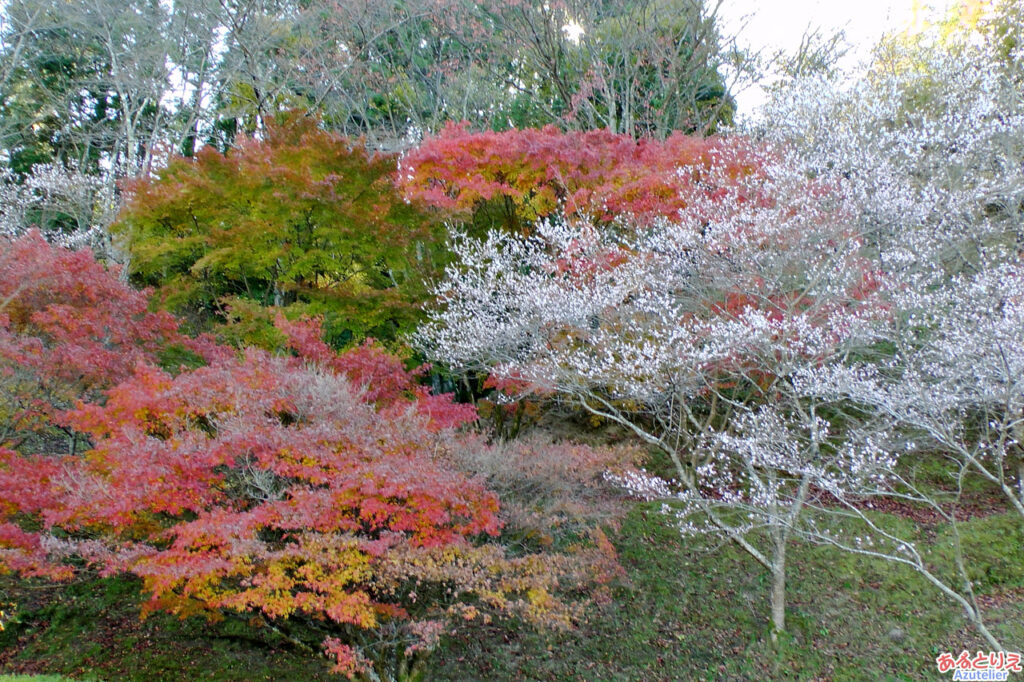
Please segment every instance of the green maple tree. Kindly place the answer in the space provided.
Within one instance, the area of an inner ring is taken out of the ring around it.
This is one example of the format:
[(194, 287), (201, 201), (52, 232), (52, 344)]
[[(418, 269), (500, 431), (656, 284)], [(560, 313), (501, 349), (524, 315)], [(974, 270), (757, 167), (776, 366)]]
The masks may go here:
[[(202, 149), (193, 159), (176, 158), (156, 176), (129, 184), (129, 201), (113, 229), (131, 255), (131, 273), (136, 283), (155, 287), (166, 307), (204, 321), (233, 319), (249, 325), (242, 341), (253, 340), (253, 318), (260, 318), (260, 306), (323, 315), (332, 339), (343, 342), (370, 336), (389, 339), (416, 321), (426, 290), (423, 282), (440, 265), (443, 229), (422, 210), (402, 198), (394, 188), (395, 156), (372, 154), (345, 138), (322, 130), (315, 119), (294, 112), (267, 129), (262, 139), (245, 139), (223, 154), (212, 148)], [(265, 311), (266, 324), (255, 327), (269, 327), (274, 314)]]

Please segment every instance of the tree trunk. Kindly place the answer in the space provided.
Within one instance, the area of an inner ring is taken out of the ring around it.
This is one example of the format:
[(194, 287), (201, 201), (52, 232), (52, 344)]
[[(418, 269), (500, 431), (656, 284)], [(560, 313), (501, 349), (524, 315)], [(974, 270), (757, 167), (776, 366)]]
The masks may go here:
[(777, 641), (778, 634), (785, 631), (786, 589), (786, 543), (785, 538), (776, 538), (771, 571), (772, 576), (771, 599), (772, 641)]

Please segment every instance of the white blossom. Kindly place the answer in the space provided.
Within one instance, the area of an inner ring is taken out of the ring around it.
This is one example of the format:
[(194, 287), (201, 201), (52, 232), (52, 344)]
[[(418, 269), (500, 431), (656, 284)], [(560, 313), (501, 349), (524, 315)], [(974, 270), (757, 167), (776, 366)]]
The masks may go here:
[[(984, 49), (967, 47), (954, 51), (918, 47), (908, 68), (879, 68), (853, 84), (817, 79), (798, 81), (769, 107), (762, 128), (748, 132), (766, 146), (759, 169), (738, 180), (727, 176), (728, 159), (702, 173), (715, 198), (695, 201), (676, 220), (641, 229), (625, 220), (613, 226), (547, 221), (528, 238), (496, 231), (479, 240), (461, 236), (454, 241), (455, 262), (437, 291), (440, 302), (418, 338), (422, 348), (453, 368), (482, 370), (521, 380), (623, 426), (670, 456), (677, 473), (675, 484), (644, 474), (609, 479), (644, 499), (660, 499), (683, 533), (710, 532), (737, 542), (776, 576), (784, 572), (786, 541), (797, 537), (911, 565), (959, 605), (992, 643), (970, 594), (932, 573), (911, 539), (891, 535), (867, 513), (882, 496), (924, 505), (955, 524), (945, 507), (900, 472), (900, 454), (937, 451), (997, 483), (1024, 515), (1024, 465), (1019, 466), (1024, 426), (1024, 104), (1019, 87)], [(860, 520), (866, 532), (847, 537), (826, 520), (831, 516)]]
[(15, 237), (30, 229), (39, 229), (49, 241), (71, 248), (92, 248), (106, 257), (115, 256), (107, 229), (116, 217), (120, 205), (115, 190), (115, 175), (110, 171), (98, 175), (85, 173), (73, 166), (66, 166), (59, 163), (37, 164), (25, 178), (18, 178), (7, 169), (0, 169), (0, 236)]

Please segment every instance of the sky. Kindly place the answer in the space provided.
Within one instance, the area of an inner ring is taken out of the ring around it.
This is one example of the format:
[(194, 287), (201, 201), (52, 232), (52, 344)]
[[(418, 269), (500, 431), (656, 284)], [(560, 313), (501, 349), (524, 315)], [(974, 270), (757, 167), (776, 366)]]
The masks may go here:
[[(818, 27), (823, 35), (829, 35), (837, 30), (843, 30), (852, 49), (841, 65), (850, 69), (869, 56), (871, 49), (885, 33), (898, 32), (919, 27), (926, 16), (934, 16), (933, 11), (943, 11), (952, 4), (950, 0), (854, 0), (846, 3), (841, 0), (723, 0), (718, 12), (726, 33), (738, 33), (740, 44), (770, 53), (781, 48), (793, 53), (798, 47), (805, 32)], [(754, 86), (736, 94), (740, 114), (753, 115), (757, 107), (764, 99), (763, 91)]]

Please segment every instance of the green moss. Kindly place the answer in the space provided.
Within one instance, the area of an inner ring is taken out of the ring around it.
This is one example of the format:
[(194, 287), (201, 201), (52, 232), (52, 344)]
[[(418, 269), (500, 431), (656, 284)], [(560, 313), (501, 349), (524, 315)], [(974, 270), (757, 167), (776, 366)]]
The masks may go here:
[(140, 583), (128, 577), (85, 581), (57, 588), (24, 582), (16, 583), (7, 578), (0, 586), (0, 594), (19, 605), (16, 620), (0, 636), (0, 672), (53, 672), (70, 678), (126, 681), (177, 680), (317, 680), (338, 679), (328, 674), (328, 661), (294, 650), (267, 637), (240, 619), (213, 624), (197, 618), (182, 620), (159, 613), (142, 620), (139, 615)]
[[(796, 544), (790, 548), (788, 634), (774, 645), (768, 636), (767, 573), (735, 547), (699, 538), (682, 538), (653, 505), (637, 505), (629, 512), (614, 539), (629, 579), (615, 589), (613, 603), (594, 611), (575, 631), (545, 635), (512, 623), (490, 625), (444, 641), (432, 660), (431, 680), (588, 680), (921, 680), (937, 678), (933, 659), (942, 651), (987, 649), (956, 609), (912, 569), (818, 547)], [(0, 671), (42, 672), (106, 680), (330, 680), (326, 662), (272, 641), (240, 619), (216, 624), (157, 615), (138, 620), (139, 583), (128, 578), (84, 582), (50, 591), (8, 580), (0, 586), (4, 600), (18, 603), (17, 618), (0, 637)], [(1024, 546), (1018, 518), (1005, 513), (960, 523), (959, 529), (990, 627), (1009, 649), (1019, 650), (1024, 642), (1024, 602), (1019, 597), (1024, 581)], [(948, 570), (950, 529), (878, 513), (876, 521), (927, 544), (936, 570)]]
[[(790, 549), (788, 633), (774, 646), (768, 636), (768, 575), (759, 565), (734, 547), (699, 538), (683, 539), (652, 506), (640, 505), (629, 514), (615, 542), (632, 584), (618, 590), (614, 603), (572, 632), (547, 638), (533, 632), (496, 629), (483, 637), (478, 633), (450, 639), (436, 657), (435, 677), (439, 680), (808, 680), (935, 680), (935, 656), (942, 651), (988, 649), (967, 625), (955, 605), (942, 599), (936, 590), (911, 569), (819, 547), (795, 544)], [(1017, 649), (1024, 640), (1024, 602), (1008, 600), (985, 610), (991, 627), (1007, 646)], [(985, 561), (996, 583), (978, 588), (984, 593), (997, 593), (1017, 579), (1010, 569), (1024, 570), (1024, 565), (1015, 558), (1022, 548), (997, 543)], [(982, 547), (1007, 526), (1020, 525), (1015, 518), (986, 518), (960, 524), (964, 541)], [(905, 519), (878, 514), (876, 520), (902, 532), (935, 538), (936, 553), (944, 536)]]

